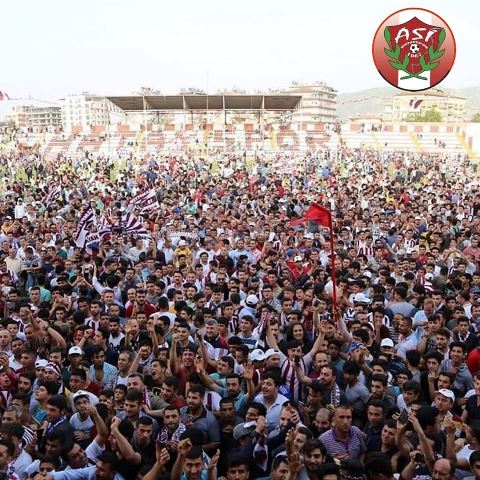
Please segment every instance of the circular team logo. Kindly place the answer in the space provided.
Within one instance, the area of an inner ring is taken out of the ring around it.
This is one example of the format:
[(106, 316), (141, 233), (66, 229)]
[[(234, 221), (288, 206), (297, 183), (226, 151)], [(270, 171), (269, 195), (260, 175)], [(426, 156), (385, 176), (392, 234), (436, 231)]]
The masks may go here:
[(430, 88), (441, 82), (449, 73), (454, 63), (456, 52), (456, 46), (454, 36), (448, 24), (440, 17), (431, 11), (419, 8), (408, 8), (396, 12), (387, 17), (381, 24), (375, 34), (372, 47), (373, 60), (381, 76), (390, 84), (403, 90), (412, 91), (418, 91)]

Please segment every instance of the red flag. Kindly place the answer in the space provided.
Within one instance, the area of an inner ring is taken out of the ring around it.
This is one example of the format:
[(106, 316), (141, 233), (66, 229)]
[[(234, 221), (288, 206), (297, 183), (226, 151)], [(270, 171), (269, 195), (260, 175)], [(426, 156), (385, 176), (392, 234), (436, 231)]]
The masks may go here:
[(0, 101), (4, 100), (7, 99), (5, 100), (10, 100), (9, 96), (4, 92), (0, 91)]
[(303, 216), (297, 219), (292, 220), (290, 223), (292, 226), (298, 225), (307, 221), (312, 221), (317, 223), (322, 226), (330, 228), (331, 226), (331, 212), (327, 209), (313, 202), (306, 211)]

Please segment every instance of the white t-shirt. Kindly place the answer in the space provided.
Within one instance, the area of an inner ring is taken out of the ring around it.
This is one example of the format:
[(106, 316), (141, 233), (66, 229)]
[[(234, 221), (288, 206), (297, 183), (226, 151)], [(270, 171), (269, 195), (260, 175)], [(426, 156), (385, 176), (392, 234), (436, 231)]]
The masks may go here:
[(28, 453), (21, 449), (21, 452), (14, 462), (10, 463), (8, 468), (12, 467), (15, 473), (16, 473), (20, 480), (24, 480), (28, 477), (27, 469), (32, 463), (33, 459)]
[(85, 434), (90, 434), (92, 431), (95, 425), (90, 416), (88, 416), (86, 420), (82, 420), (80, 417), (79, 413), (74, 413), (71, 417), (69, 421), (75, 431), (80, 431)]

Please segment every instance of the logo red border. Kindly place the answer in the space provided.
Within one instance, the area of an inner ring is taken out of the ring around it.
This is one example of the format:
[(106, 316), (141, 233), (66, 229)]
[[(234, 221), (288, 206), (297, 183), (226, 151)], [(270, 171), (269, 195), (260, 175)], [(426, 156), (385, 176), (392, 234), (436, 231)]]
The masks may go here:
[[(455, 36), (449, 24), (445, 20), (444, 18), (433, 11), (425, 8), (419, 7), (407, 7), (395, 11), (390, 14), (382, 20), (377, 28), (373, 37), (371, 50), (372, 52), (372, 58), (376, 69), (379, 74), (384, 80), (387, 84), (391, 86), (400, 90), (409, 92), (424, 91), (433, 88), (442, 82), (448, 76), (452, 69), (456, 59), (456, 43)], [(447, 26), (452, 37), (453, 45), (453, 54), (452, 65), (443, 78), (438, 82), (423, 89), (413, 90), (405, 89), (391, 83), (386, 79), (377, 66), (374, 53), (375, 47), (375, 41), (380, 29), (389, 18), (401, 12), (409, 10), (418, 10), (422, 11), (427, 12), (437, 17)]]

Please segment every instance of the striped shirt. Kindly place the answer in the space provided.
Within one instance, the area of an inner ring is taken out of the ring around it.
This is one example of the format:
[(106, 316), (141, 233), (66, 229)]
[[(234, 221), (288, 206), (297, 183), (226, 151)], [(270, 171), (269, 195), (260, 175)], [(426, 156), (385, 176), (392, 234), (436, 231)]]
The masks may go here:
[(367, 450), (364, 441), (364, 437), (362, 432), (359, 428), (352, 426), (349, 431), (346, 442), (337, 438), (334, 427), (322, 434), (319, 438), (321, 442), (325, 445), (328, 455), (333, 456), (346, 454), (349, 458), (356, 459)]
[(369, 246), (365, 244), (365, 245), (360, 246), (357, 251), (357, 255), (364, 255), (368, 257), (369, 258), (373, 258), (375, 253), (375, 249), (373, 245)]
[[(300, 382), (295, 370), (293, 363), (280, 351), (281, 362), (282, 380), (289, 390), (290, 398), (296, 401), (301, 401), (305, 398), (303, 384)], [(305, 354), (300, 361), (300, 368), (304, 375), (307, 376), (313, 361), (313, 360), (310, 354)]]

